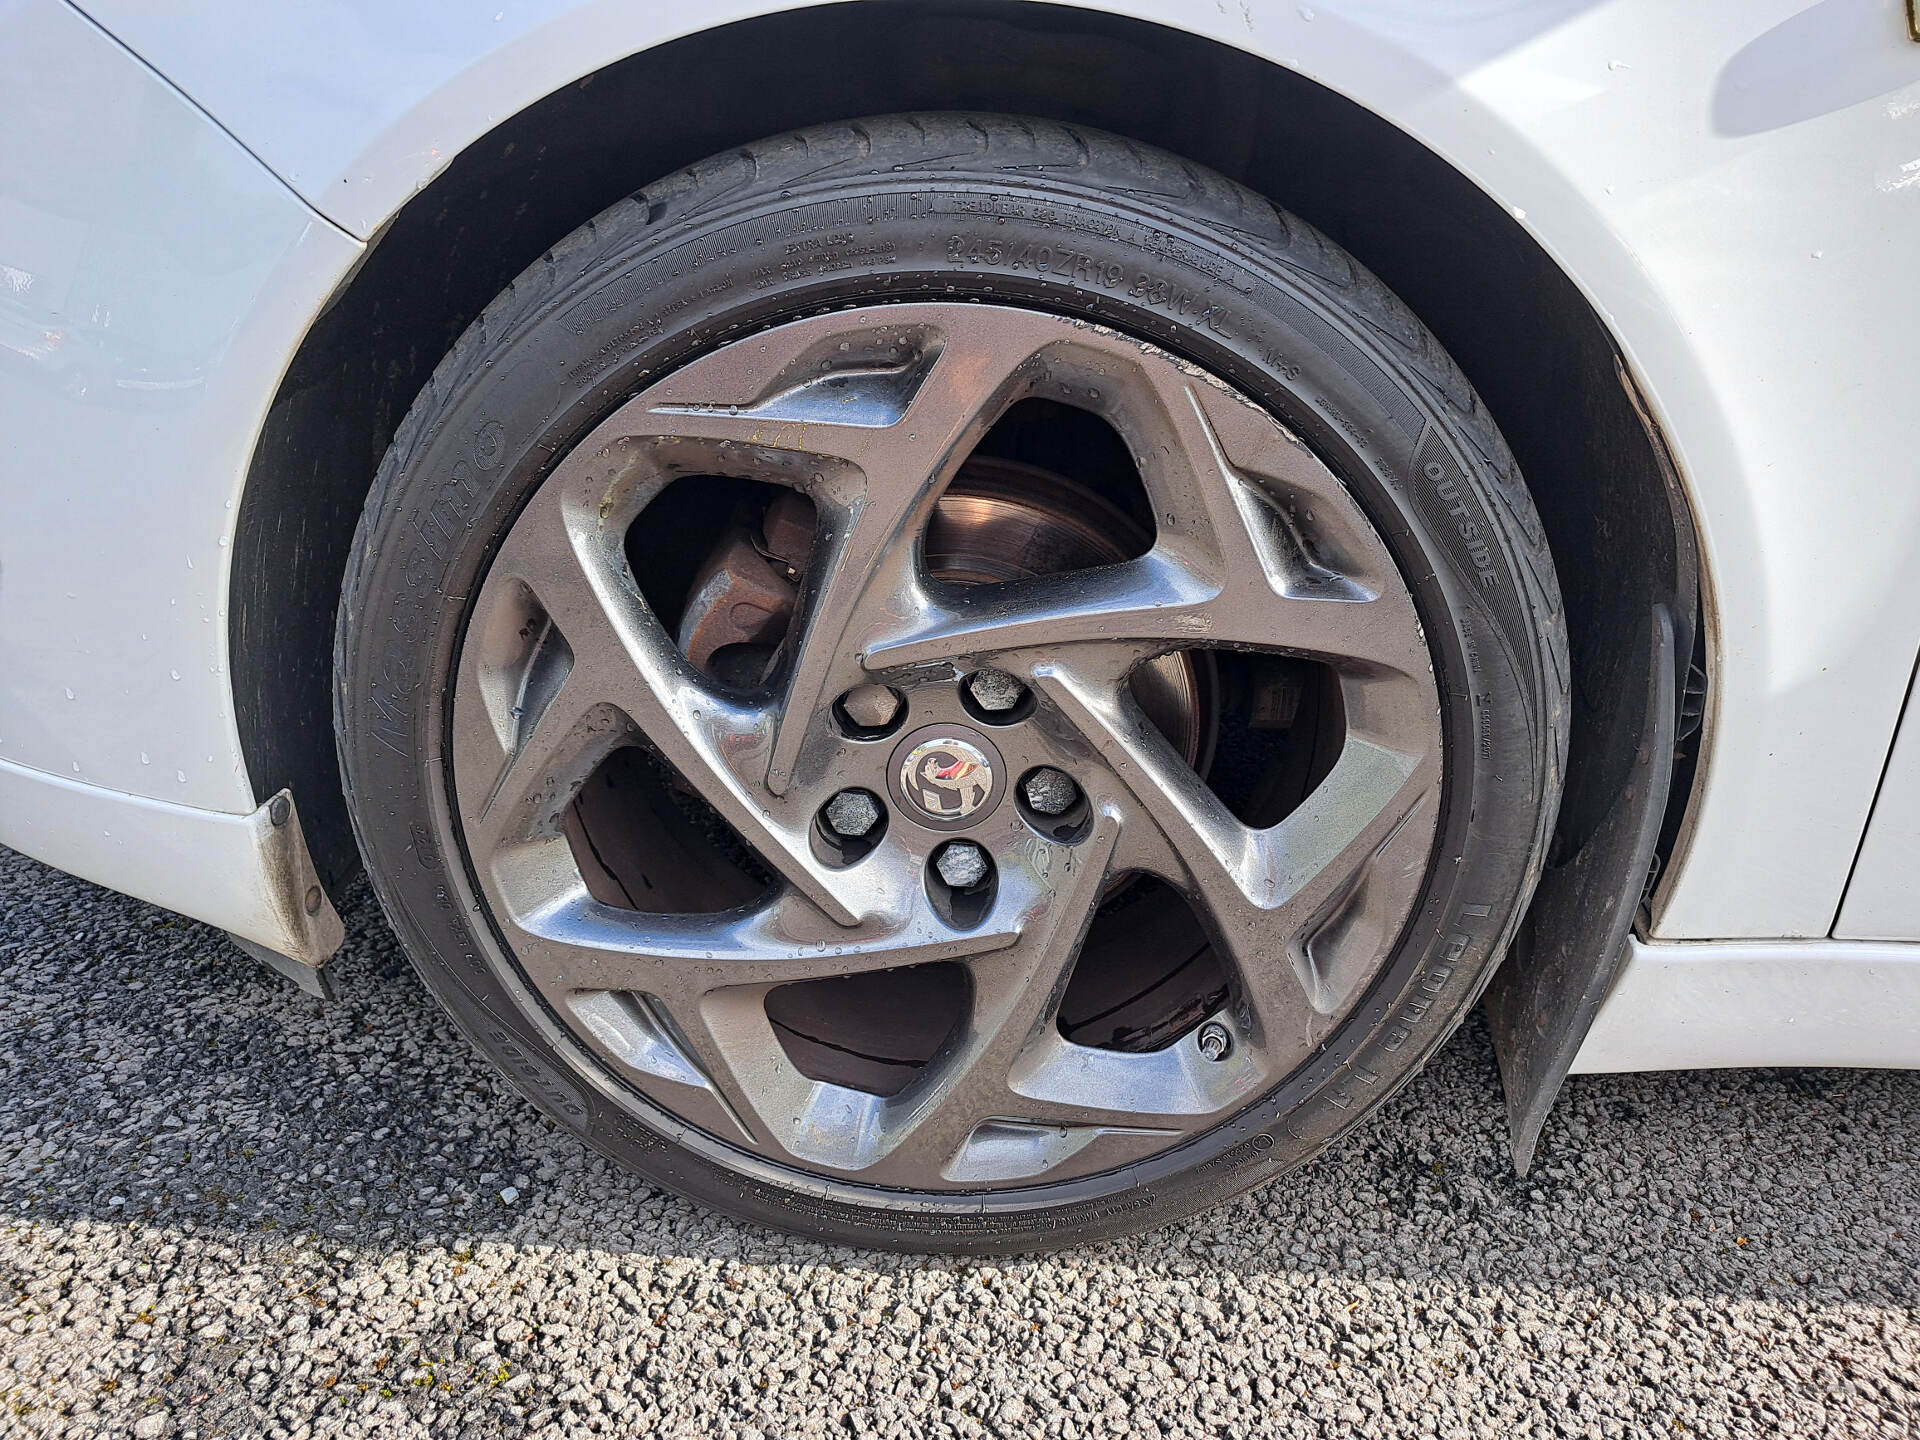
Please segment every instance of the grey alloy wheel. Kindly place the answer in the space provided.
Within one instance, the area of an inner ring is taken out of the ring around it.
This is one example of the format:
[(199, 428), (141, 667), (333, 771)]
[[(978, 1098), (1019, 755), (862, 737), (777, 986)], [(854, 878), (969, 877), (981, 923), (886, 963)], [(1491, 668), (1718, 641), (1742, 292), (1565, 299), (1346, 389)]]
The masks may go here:
[(1029, 117), (920, 113), (834, 123), (726, 150), (610, 207), (531, 264), (465, 333), (412, 406), (370, 488), (338, 611), (335, 699), (344, 794), (373, 887), (422, 979), (455, 1022), (549, 1119), (650, 1181), (738, 1218), (847, 1244), (988, 1254), (1057, 1247), (1170, 1223), (1299, 1167), (1406, 1084), (1474, 1002), (1522, 918), (1553, 829), (1569, 721), (1567, 638), (1543, 527), (1493, 420), (1431, 333), (1354, 260), (1304, 222), (1215, 173), (1137, 142)]
[[(1145, 342), (1081, 321), (1000, 304), (873, 304), (787, 322), (709, 352), (651, 384), (601, 422), (535, 489), (484, 571), (455, 673), (450, 732), (458, 829), (489, 912), (526, 982), (648, 1115), (665, 1111), (743, 1161), (878, 1190), (971, 1191), (1087, 1177), (1167, 1151), (1228, 1120), (1307, 1062), (1385, 965), (1421, 894), (1436, 836), (1444, 772), (1440, 696), (1416, 605), (1383, 540), (1339, 478), (1267, 412), (1220, 380)], [(1105, 418), (1136, 458), (1154, 529), (1144, 553), (1101, 566), (958, 589), (929, 574), (922, 537), (974, 446), (1018, 402), (1061, 400)], [(804, 494), (816, 516), (810, 558), (790, 629), (760, 687), (726, 683), (692, 663), (628, 567), (628, 529), (676, 479), (737, 476)], [(1315, 661), (1333, 677), (1343, 729), (1325, 776), (1276, 824), (1239, 819), (1143, 708), (1132, 684), (1144, 668), (1193, 650), (1272, 653)], [(633, 909), (596, 896), (568, 823), (572, 798), (611, 754), (641, 746), (764, 867), (757, 896), (717, 908)], [(1169, 1045), (1133, 1050), (1075, 1043), (1058, 1022), (1078, 951), (1118, 884), (1144, 875), (1192, 906), (1230, 983)], [(781, 986), (925, 966), (960, 966), (966, 980), (957, 1023), (892, 1094), (806, 1073), (777, 1035), (767, 998)], [(849, 789), (884, 799), (885, 827), (855, 856), (819, 844), (822, 807)], [(1085, 807), (1074, 826), (1044, 826), (1017, 802), (1019, 778), (1043, 767), (1071, 778)], [(875, 684), (905, 698), (904, 714), (881, 741), (835, 723), (836, 699)], [(935, 859), (957, 837), (984, 849), (990, 872), (957, 907)], [(967, 678), (986, 669), (1013, 676), (1033, 698), (1001, 715), (968, 705)]]

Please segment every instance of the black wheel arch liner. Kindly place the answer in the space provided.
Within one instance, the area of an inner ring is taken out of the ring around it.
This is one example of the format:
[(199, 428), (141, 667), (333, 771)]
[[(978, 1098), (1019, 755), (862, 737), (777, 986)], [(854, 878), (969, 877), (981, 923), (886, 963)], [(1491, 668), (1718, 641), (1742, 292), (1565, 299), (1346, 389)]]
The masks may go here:
[[(1574, 650), (1576, 736), (1584, 709), (1588, 726), (1602, 729), (1601, 751), (1585, 764), (1604, 758), (1603, 786), (1584, 776), (1583, 800), (1606, 805), (1598, 820), (1569, 829), (1564, 814), (1530, 907), (1502, 965), (1493, 974), (1484, 1001), (1507, 1100), (1511, 1151), (1517, 1174), (1529, 1170), (1550, 1110), (1584, 1039), (1625, 958), (1629, 933), (1650, 895), (1675, 833), (1694, 768), (1676, 757), (1702, 611), (1697, 549), (1681, 483), (1659, 432), (1624, 362), (1617, 362), (1619, 382), (1640, 415), (1663, 476), (1671, 508), (1667, 529), (1653, 516), (1638, 517), (1653, 533), (1619, 532), (1612, 580), (1620, 592), (1621, 646), (1609, 654), (1608, 672)], [(1649, 562), (1667, 543), (1673, 546), (1672, 569)]]
[(1317, 84), (1260, 59), (1190, 34), (1097, 12), (1003, 0), (879, 0), (788, 11), (702, 32), (615, 63), (512, 117), (461, 153), (384, 228), (313, 325), (291, 362), (257, 440), (235, 532), (229, 618), (234, 697), (243, 751), (259, 799), (289, 788), (298, 798), (316, 868), (335, 887), (359, 868), (335, 759), (331, 708), (333, 623), (349, 544), (373, 476), (398, 424), (441, 356), (494, 295), (546, 248), (614, 201), (680, 166), (770, 133), (849, 116), (934, 108), (997, 111), (1082, 123), (1171, 150), (1219, 170), (1307, 219), (1361, 259), (1435, 331), (1489, 406), (1533, 491), (1559, 571), (1572, 643), (1574, 708), (1565, 794), (1547, 867), (1526, 922), (1485, 997), (1511, 1113), (1515, 1161), (1524, 1170), (1561, 1082), (1614, 975), (1660, 845), (1671, 845), (1686, 786), (1670, 787), (1677, 717), (1702, 613), (1695, 527), (1669, 452), (1610, 333), (1576, 286), (1501, 205), (1391, 123)]

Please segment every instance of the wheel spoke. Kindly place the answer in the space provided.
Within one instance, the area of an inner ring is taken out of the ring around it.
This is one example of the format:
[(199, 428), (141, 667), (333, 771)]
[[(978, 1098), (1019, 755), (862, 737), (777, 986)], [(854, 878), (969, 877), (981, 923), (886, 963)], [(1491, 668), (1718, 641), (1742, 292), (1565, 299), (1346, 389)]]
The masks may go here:
[(528, 744), (507, 750), (490, 790), (461, 797), (464, 817), (479, 830), (479, 844), (499, 845), (552, 821), (611, 743), (603, 724), (595, 730), (596, 714), (614, 712), (624, 719), (765, 862), (841, 924), (853, 924), (878, 901), (877, 895), (821, 863), (808, 848), (806, 815), (777, 816), (756, 794), (756, 779), (774, 731), (771, 712), (718, 692), (690, 665), (635, 589), (596, 513), (584, 515), (563, 489), (538, 496), (499, 554), (476, 608), (486, 616), (517, 582), (534, 597), (571, 648), (574, 663), (557, 693), (534, 723)]
[[(777, 794), (789, 788), (806, 742), (822, 727), (830, 699), (867, 679), (863, 661), (866, 634), (874, 628), (923, 608), (914, 544), (947, 482), (1014, 394), (1020, 368), (1045, 341), (1042, 331), (1024, 336), (1016, 331), (999, 336), (1001, 344), (957, 346), (922, 338), (931, 353), (899, 408), (854, 403), (852, 409), (889, 423), (846, 427), (834, 452), (852, 463), (847, 470), (827, 471), (815, 492), (817, 544), (792, 672), (767, 765), (766, 785)], [(777, 400), (801, 415), (809, 410), (796, 393)], [(815, 425), (801, 431), (810, 445), (820, 444)]]
[(1405, 593), (1389, 553), (1349, 492), (1324, 463), (1267, 412), (1211, 380), (1165, 365), (1135, 360), (1125, 380), (1139, 400), (1132, 412), (1139, 448), (1162, 457), (1142, 466), (1141, 477), (1158, 517), (1161, 543), (1197, 572), (1211, 574), (1226, 591), (1243, 588), (1248, 600), (1270, 594), (1330, 604), (1390, 601), (1368, 617), (1372, 625), (1395, 629), (1401, 617), (1392, 601)]
[(684, 1007), (719, 989), (792, 983), (966, 958), (1015, 945), (1018, 932), (989, 926), (955, 933), (924, 910), (903, 922), (869, 921), (853, 931), (837, 925), (801, 894), (785, 892), (756, 907), (718, 914), (654, 915), (620, 910), (595, 901), (581, 884), (553, 893), (536, 873), (539, 856), (526, 854), (522, 870), (531, 876), (524, 886), (503, 885), (524, 962), (556, 990), (631, 990), (655, 995), (671, 1007)]
[(867, 667), (875, 671), (924, 664), (949, 656), (969, 665), (991, 662), (1002, 669), (1023, 670), (1027, 662), (1070, 645), (1132, 643), (1144, 657), (1184, 648), (1250, 648), (1295, 654), (1341, 663), (1356, 663), (1390, 674), (1404, 674), (1429, 664), (1424, 648), (1411, 644), (1373, 608), (1395, 609), (1392, 600), (1345, 589), (1317, 599), (1245, 585), (1217, 586), (1162, 552), (1100, 570), (1008, 582), (948, 603), (927, 604), (913, 626), (871, 643), (864, 654)]
[(528, 846), (504, 872), (508, 930), (522, 964), (550, 997), (579, 1016), (600, 1046), (682, 1114), (693, 1110), (765, 1149), (800, 1159), (854, 1169), (865, 1163), (821, 1113), (878, 1099), (841, 1094), (802, 1075), (787, 1057), (766, 1015), (766, 995), (780, 985), (973, 957), (1015, 944), (1017, 933), (988, 926), (958, 935), (926, 913), (894, 925), (871, 922), (852, 935), (791, 890), (751, 909), (716, 915), (642, 915), (603, 906), (579, 884), (556, 891), (554, 880), (568, 862), (552, 852), (564, 842), (551, 840)]
[(1003, 871), (1001, 884), (1021, 910), (1018, 937), (1011, 945), (971, 958), (973, 1000), (963, 1030), (890, 1109), (886, 1150), (874, 1167), (875, 1180), (907, 1185), (935, 1183), (971, 1133), (984, 1121), (1000, 1117), (1022, 1119), (1030, 1106), (1011, 1090), (1011, 1078), (1023, 1052), (1053, 1031), (1057, 1008), (1107, 878), (1119, 836), (1119, 813), (1111, 806), (1097, 809), (1090, 832), (1077, 846), (1036, 845), (1016, 871)]
[(1161, 525), (1157, 544), (1145, 557), (1100, 570), (1007, 583), (924, 606), (909, 624), (870, 643), (866, 658), (871, 669), (920, 664), (951, 656), (1004, 662), (1007, 653), (1085, 643), (1140, 642), (1145, 654), (1188, 646), (1252, 647), (1291, 652), (1405, 675), (1424, 675), (1431, 666), (1412, 607), (1383, 547), (1335, 476), (1265, 413), (1197, 378), (1168, 373), (1166, 367), (1129, 367), (1120, 379), (1142, 391), (1132, 415), (1143, 454), (1142, 479)]
[(816, 506), (815, 543), (787, 691), (765, 759), (764, 783), (776, 795), (788, 791), (808, 740), (819, 733), (831, 698), (866, 679), (862, 661), (868, 636), (924, 609), (914, 544), (948, 481), (987, 429), (1022, 392), (1028, 363), (1059, 334), (1041, 317), (978, 326), (963, 308), (933, 323), (921, 307), (902, 307), (898, 321), (852, 330), (835, 315), (798, 323), (752, 342), (725, 347), (637, 397), (600, 428), (588, 444), (606, 448), (625, 438), (713, 447), (718, 468), (737, 466), (746, 455), (800, 478)]
[[(1412, 833), (1424, 855), (1438, 778), (1438, 761), (1428, 750), (1401, 751), (1351, 732), (1330, 773), (1296, 809), (1275, 826), (1257, 830), (1239, 821), (1151, 725), (1112, 678), (1092, 684), (1061, 663), (1040, 665), (1036, 682), (1129, 787), (1135, 812), (1150, 822), (1179, 869), (1163, 877), (1183, 888), (1206, 909), (1215, 943), (1232, 960), (1268, 1046), (1289, 1049), (1309, 1044), (1325, 1015), (1342, 999), (1315, 969), (1308, 942), (1342, 902), (1353, 897), (1370, 868), (1419, 813), (1426, 818)], [(1421, 877), (1402, 875), (1397, 890), (1408, 891)]]

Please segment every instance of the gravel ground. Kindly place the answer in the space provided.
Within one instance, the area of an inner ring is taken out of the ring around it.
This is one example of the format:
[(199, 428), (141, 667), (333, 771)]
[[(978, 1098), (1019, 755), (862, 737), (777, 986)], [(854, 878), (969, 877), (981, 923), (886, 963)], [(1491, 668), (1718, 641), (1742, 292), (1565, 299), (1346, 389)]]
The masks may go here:
[(1920, 1075), (1861, 1072), (1733, 1072), (1575, 1079), (1543, 1141), (1544, 1166), (1521, 1182), (1504, 1166), (1498, 1080), (1483, 1027), (1471, 1024), (1377, 1122), (1300, 1175), (1171, 1231), (1041, 1259), (988, 1263), (887, 1256), (810, 1244), (732, 1224), (620, 1173), (543, 1120), (466, 1048), (413, 979), (363, 888), (349, 899), (342, 1002), (322, 1006), (238, 955), (215, 932), (0, 852), (0, 1434), (40, 1436), (931, 1435), (1920, 1434)]

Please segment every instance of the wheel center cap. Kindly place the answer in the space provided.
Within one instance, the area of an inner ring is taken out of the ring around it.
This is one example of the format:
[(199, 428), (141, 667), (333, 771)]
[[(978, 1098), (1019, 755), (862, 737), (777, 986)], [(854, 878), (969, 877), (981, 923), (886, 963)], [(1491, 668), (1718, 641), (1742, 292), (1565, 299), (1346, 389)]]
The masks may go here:
[(984, 817), (997, 804), (1005, 788), (1004, 764), (990, 742), (969, 727), (951, 724), (927, 726), (906, 735), (896, 746), (890, 765), (889, 783), (895, 799), (913, 820), (936, 829), (961, 829)]

